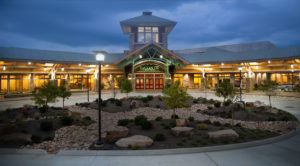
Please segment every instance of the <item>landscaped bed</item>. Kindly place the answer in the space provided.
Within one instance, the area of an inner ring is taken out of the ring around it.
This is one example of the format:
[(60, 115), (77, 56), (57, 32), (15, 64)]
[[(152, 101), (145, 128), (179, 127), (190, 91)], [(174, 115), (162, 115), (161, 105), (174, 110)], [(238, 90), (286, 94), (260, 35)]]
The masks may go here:
[[(11, 109), (0, 113), (0, 147), (14, 147), (44, 149), (50, 152), (55, 152), (61, 149), (120, 149), (153, 149), (176, 148), (198, 147), (219, 145), (253, 141), (273, 137), (294, 130), (298, 124), (297, 119), (292, 115), (284, 111), (269, 107), (260, 102), (247, 103), (245, 109), (241, 104), (229, 102), (222, 103), (215, 100), (209, 100), (202, 98), (189, 98), (186, 102), (186, 107), (178, 109), (174, 113), (172, 109), (167, 109), (163, 101), (161, 96), (135, 97), (119, 99), (110, 99), (102, 102), (103, 109), (102, 116), (102, 136), (105, 141), (104, 147), (95, 147), (94, 144), (97, 139), (98, 134), (97, 115), (97, 101), (89, 103), (83, 103), (72, 106), (65, 109), (52, 107), (46, 110), (32, 106), (26, 106), (16, 109)], [(130, 145), (126, 144), (127, 138), (145, 140), (146, 144)], [(136, 119), (143, 119), (139, 123)], [(187, 130), (182, 132), (181, 129)]]

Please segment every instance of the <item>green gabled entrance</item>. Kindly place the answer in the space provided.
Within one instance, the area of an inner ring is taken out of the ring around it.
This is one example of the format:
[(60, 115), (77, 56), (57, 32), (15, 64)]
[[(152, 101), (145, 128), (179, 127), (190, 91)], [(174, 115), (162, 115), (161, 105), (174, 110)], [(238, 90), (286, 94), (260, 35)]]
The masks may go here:
[(167, 81), (171, 81), (171, 76), (175, 68), (180, 68), (189, 63), (183, 59), (172, 52), (158, 45), (154, 44), (148, 44), (143, 47), (128, 54), (121, 60), (120, 60), (118, 65), (122, 68), (124, 68), (125, 74), (127, 78), (132, 80), (133, 85), (135, 89), (140, 90), (153, 90), (162, 89)]

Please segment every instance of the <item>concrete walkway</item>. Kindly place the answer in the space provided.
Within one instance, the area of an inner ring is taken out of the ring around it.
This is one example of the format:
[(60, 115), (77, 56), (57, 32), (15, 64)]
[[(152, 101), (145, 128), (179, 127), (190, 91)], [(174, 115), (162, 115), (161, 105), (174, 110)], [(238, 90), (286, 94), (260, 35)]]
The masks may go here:
[[(276, 143), (260, 146), (249, 148), (234, 150), (211, 152), (187, 154), (143, 156), (71, 156), (57, 155), (35, 154), (18, 154), (0, 155), (0, 165), (3, 166), (9, 165), (16, 166), (20, 165), (21, 166), (27, 165), (34, 166), (41, 165), (45, 166), (52, 165), (74, 166), (79, 165), (83, 165), (87, 166), (94, 165), (104, 165), (115, 166), (119, 165), (126, 166), (140, 165), (147, 166), (145, 165), (154, 166), (180, 166), (184, 165), (193, 166), (214, 166), (218, 165), (225, 166), (235, 166), (233, 165), (242, 166), (259, 166), (276, 165), (280, 166), (293, 165), (299, 165), (300, 161), (300, 132), (296, 136)], [(282, 97), (274, 97), (273, 102), (274, 106), (288, 111), (296, 115), (299, 120), (300, 118), (300, 98)], [(265, 96), (251, 95), (247, 95), (243, 97), (247, 101), (252, 101), (259, 100), (265, 102), (269, 99)], [(195, 92), (190, 92), (194, 96), (204, 96), (204, 94)], [(84, 100), (83, 96), (79, 97), (73, 96), (76, 98), (76, 102), (81, 102), (77, 100)], [(207, 98), (217, 98), (212, 94), (207, 94)], [(16, 103), (17, 101), (11, 103)]]

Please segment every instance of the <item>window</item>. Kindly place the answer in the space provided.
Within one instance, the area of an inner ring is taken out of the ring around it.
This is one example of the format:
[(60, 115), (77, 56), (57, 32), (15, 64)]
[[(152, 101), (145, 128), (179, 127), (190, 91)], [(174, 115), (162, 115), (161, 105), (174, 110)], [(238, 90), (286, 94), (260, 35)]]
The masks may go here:
[(158, 43), (159, 42), (158, 27), (138, 27), (138, 42), (141, 43), (154, 42)]

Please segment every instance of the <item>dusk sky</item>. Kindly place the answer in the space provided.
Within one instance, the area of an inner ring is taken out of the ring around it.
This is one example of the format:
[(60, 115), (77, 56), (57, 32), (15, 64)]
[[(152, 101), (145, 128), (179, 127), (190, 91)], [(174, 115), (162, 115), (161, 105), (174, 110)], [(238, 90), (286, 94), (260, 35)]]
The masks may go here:
[(183, 1), (169, 0), (106, 0), (102, 2), (98, 0), (87, 0), (83, 1), (75, 0), (28, 0), (24, 1), (18, 0), (0, 0), (0, 46), (5, 46), (82, 52), (90, 52), (94, 50), (105, 50), (111, 52), (123, 52), (124, 49), (128, 49), (128, 37), (122, 33), (119, 21), (141, 15), (142, 11), (152, 11), (154, 15), (176, 21), (177, 24), (169, 36), (169, 48), (175, 50), (179, 49), (200, 47), (268, 40), (281, 47), (300, 45), (300, 0), (229, 0), (231, 1), (221, 0), (217, 1), (211, 0), (196, 1), (194, 0), (181, 0)]

